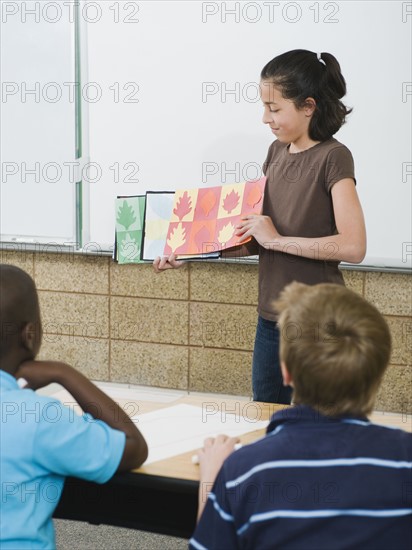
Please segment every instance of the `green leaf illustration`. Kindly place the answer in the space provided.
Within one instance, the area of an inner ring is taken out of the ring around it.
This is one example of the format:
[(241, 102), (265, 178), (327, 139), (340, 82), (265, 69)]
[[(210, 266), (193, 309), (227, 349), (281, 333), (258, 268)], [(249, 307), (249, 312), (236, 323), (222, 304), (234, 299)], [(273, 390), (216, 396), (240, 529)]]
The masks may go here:
[(125, 227), (126, 231), (136, 220), (136, 219), (133, 207), (128, 204), (126, 200), (124, 200), (123, 205), (119, 208), (117, 216), (117, 223)]
[(126, 233), (126, 237), (121, 240), (120, 245), (120, 253), (123, 258), (130, 260), (134, 260), (139, 256), (140, 252), (140, 248), (139, 244), (136, 239), (132, 237), (129, 233)]

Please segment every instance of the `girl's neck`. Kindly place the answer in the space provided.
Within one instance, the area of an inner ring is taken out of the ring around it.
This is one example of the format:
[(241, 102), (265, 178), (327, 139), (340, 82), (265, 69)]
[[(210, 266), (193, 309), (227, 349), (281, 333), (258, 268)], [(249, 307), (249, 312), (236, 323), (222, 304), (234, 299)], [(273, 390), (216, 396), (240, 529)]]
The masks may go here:
[(300, 140), (296, 142), (291, 142), (288, 147), (289, 153), (292, 154), (299, 153), (311, 148), (321, 142), (312, 140), (308, 137), (308, 138), (304, 140)]

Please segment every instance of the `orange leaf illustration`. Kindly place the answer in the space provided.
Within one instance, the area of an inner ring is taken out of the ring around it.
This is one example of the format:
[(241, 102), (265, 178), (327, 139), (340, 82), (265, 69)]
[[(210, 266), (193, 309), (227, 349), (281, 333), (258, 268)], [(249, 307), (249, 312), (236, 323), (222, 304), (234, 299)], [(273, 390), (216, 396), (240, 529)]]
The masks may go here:
[(174, 214), (178, 217), (180, 221), (189, 213), (191, 212), (192, 208), (191, 199), (188, 195), (187, 191), (184, 192), (184, 193), (179, 199), (177, 203), (176, 208), (173, 209)]
[(218, 235), (218, 240), (220, 244), (224, 244), (228, 242), (232, 237), (234, 233), (235, 229), (235, 227), (230, 221), (229, 223), (223, 226)]
[(229, 214), (238, 206), (240, 198), (238, 194), (238, 193), (233, 190), (228, 194), (227, 194), (224, 200), (223, 201), (223, 207)]
[(186, 229), (184, 228), (182, 223), (179, 223), (170, 233), (167, 239), (167, 243), (170, 247), (173, 252), (174, 252), (185, 243), (186, 239)]
[(208, 216), (211, 211), (215, 205), (216, 203), (216, 196), (214, 192), (210, 190), (203, 196), (203, 197), (200, 202), (200, 205), (202, 209), (205, 216)]
[(261, 201), (262, 197), (262, 192), (259, 187), (258, 185), (255, 185), (249, 193), (247, 201), (247, 205), (253, 208)]
[(211, 239), (210, 232), (207, 227), (203, 225), (199, 231), (196, 234), (194, 239), (196, 244), (197, 250), (197, 251), (202, 252), (203, 252), (203, 247), (204, 243), (208, 243)]

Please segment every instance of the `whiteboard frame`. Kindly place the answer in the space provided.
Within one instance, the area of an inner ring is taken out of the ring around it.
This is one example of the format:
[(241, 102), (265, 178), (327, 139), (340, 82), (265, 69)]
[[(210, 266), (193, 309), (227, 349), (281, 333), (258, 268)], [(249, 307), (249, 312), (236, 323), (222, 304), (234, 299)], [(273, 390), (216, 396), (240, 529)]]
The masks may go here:
[[(73, 26), (70, 35), (70, 50), (73, 62), (72, 73), (75, 82), (80, 83), (75, 92), (73, 109), (74, 113), (73, 128), (75, 141), (73, 149), (73, 161), (77, 163), (73, 170), (74, 175), (73, 188), (71, 193), (72, 203), (68, 206), (71, 208), (73, 233), (71, 236), (62, 237), (46, 236), (42, 237), (31, 235), (17, 235), (5, 232), (0, 234), (0, 249), (12, 251), (65, 252), (81, 251), (83, 243), (88, 243), (90, 239), (89, 222), (89, 186), (87, 182), (82, 181), (81, 175), (89, 153), (88, 116), (88, 104), (82, 101), (81, 94), (81, 83), (87, 81), (87, 29), (86, 22), (80, 16), (80, 3), (76, 1), (73, 5)], [(80, 0), (82, 3), (86, 0)]]

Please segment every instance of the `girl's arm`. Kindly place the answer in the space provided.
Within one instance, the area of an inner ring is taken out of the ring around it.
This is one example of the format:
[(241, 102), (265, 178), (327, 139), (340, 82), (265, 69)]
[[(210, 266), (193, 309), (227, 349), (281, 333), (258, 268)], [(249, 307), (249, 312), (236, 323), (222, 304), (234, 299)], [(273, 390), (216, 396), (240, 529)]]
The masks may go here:
[(335, 221), (338, 233), (331, 236), (310, 238), (280, 235), (274, 225), (270, 217), (261, 215), (250, 215), (245, 217), (243, 222), (237, 226), (238, 230), (237, 235), (242, 237), (253, 236), (261, 245), (267, 249), (318, 260), (341, 261), (352, 263), (360, 263), (366, 255), (366, 233), (364, 219), (362, 210), (353, 179), (345, 178), (334, 184), (331, 191)]
[[(231, 259), (256, 255), (259, 253), (259, 246), (255, 239), (253, 239), (245, 244), (233, 247), (222, 251), (221, 256), (222, 259)], [(156, 273), (160, 273), (168, 269), (176, 269), (182, 266), (185, 262), (181, 260), (178, 260), (176, 254), (171, 254), (170, 256), (158, 257), (153, 261), (153, 268)]]
[(259, 246), (258, 242), (254, 239), (244, 244), (223, 250), (222, 249), (221, 256), (222, 259), (228, 259), (244, 257), (251, 256), (259, 254)]

